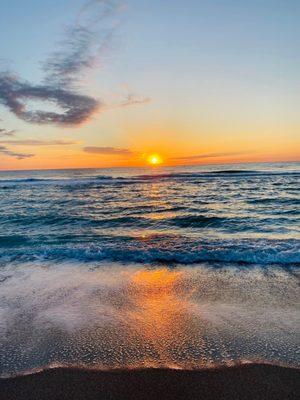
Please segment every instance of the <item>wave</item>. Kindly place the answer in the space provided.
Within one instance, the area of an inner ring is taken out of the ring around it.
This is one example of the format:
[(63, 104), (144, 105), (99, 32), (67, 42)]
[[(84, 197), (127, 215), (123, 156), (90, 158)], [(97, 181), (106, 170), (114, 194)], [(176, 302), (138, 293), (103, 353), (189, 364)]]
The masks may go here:
[(37, 178), (17, 178), (19, 179), (14, 178), (12, 179), (2, 179), (1, 178), (0, 183), (27, 183), (44, 182), (49, 182), (53, 181), (53, 179)]
[(231, 169), (233, 170), (225, 170), (217, 171), (213, 171), (210, 173), (221, 174), (219, 173), (226, 174), (238, 174), (242, 173), (251, 174), (260, 172), (258, 171), (253, 171), (241, 170), (237, 170)]
[(29, 242), (30, 239), (27, 237), (20, 235), (10, 235), (6, 236), (4, 235), (0, 235), (0, 248), (3, 247), (10, 247), (23, 245), (28, 242)]
[(138, 227), (149, 226), (149, 219), (142, 217), (126, 216), (106, 218), (101, 218), (97, 219), (79, 215), (48, 214), (42, 215), (24, 215), (12, 214), (14, 215), (4, 216), (0, 218), (0, 222), (3, 226), (6, 223), (20, 225), (32, 226), (35, 228), (42, 226), (65, 227), (69, 225), (76, 225), (94, 227), (100, 226), (104, 228), (112, 228), (121, 226), (132, 227)]
[[(111, 211), (103, 212), (99, 215), (89, 214), (85, 215), (75, 214), (73, 215), (66, 212), (53, 212), (41, 214), (27, 214), (23, 215), (17, 213), (0, 216), (0, 226), (8, 225), (25, 227), (29, 226), (35, 229), (45, 226), (50, 226), (60, 231), (62, 227), (73, 230), (74, 228), (79, 226), (83, 228), (90, 229), (100, 227), (105, 229), (122, 228), (129, 229), (127, 228), (138, 229), (142, 228), (155, 229), (168, 229), (172, 228), (178, 230), (188, 229), (193, 230), (199, 230), (216, 228), (220, 231), (227, 232), (275, 232), (279, 229), (284, 230), (284, 225), (289, 224), (296, 223), (298, 214), (297, 209), (279, 211), (273, 211), (271, 216), (266, 215), (251, 217), (253, 216), (221, 216), (202, 213), (203, 214), (192, 213), (175, 215), (183, 211), (180, 206), (167, 208), (157, 208), (148, 206), (142, 206), (139, 208), (132, 208), (117, 207)], [(160, 215), (159, 219), (152, 216), (155, 214)]]
[(185, 228), (186, 227), (212, 227), (219, 226), (224, 222), (228, 220), (227, 218), (213, 216), (195, 215), (185, 215), (183, 216), (177, 216), (173, 218), (168, 219), (167, 222), (172, 225)]
[(127, 263), (136, 262), (148, 264), (154, 263), (195, 264), (205, 262), (215, 263), (221, 266), (225, 264), (244, 265), (250, 264), (265, 265), (300, 265), (300, 242), (296, 240), (251, 240), (247, 239), (232, 241), (221, 240), (217, 241), (197, 241), (190, 238), (167, 237), (158, 235), (154, 237), (130, 239), (131, 238), (109, 238), (101, 244), (78, 243), (67, 243), (63, 246), (57, 245), (43, 245), (31, 247), (7, 249), (0, 254), (0, 262), (5, 263), (12, 260), (25, 262), (38, 259), (51, 260), (60, 260), (100, 261), (104, 260)]
[(127, 176), (99, 175), (93, 176), (67, 177), (41, 178), (18, 178), (14, 177), (10, 179), (0, 179), (1, 188), (6, 188), (12, 185), (31, 185), (46, 184), (65, 185), (88, 184), (95, 184), (99, 183), (104, 184), (111, 184), (124, 185), (133, 184), (141, 182), (147, 182), (171, 180), (191, 180), (191, 181), (203, 178), (217, 178), (222, 177), (230, 179), (232, 177), (233, 179), (245, 177), (253, 177), (257, 176), (261, 177), (274, 176), (279, 176), (300, 177), (300, 171), (274, 171), (233, 169), (231, 170), (221, 170), (190, 172), (150, 173), (152, 174), (134, 175)]
[(217, 179), (221, 177), (228, 178), (228, 179), (232, 178), (253, 177), (258, 177), (279, 176), (300, 177), (300, 172), (296, 171), (269, 171), (229, 170), (216, 170), (216, 171), (190, 172), (185, 173), (153, 174), (138, 175), (130, 178), (136, 180), (145, 181), (168, 180), (194, 180), (204, 178), (213, 178)]
[(300, 199), (293, 197), (289, 197), (281, 198), (275, 197), (271, 198), (267, 197), (263, 198), (259, 198), (248, 199), (247, 202), (247, 203), (252, 204), (276, 204), (277, 206), (280, 205), (296, 205), (296, 206), (300, 205)]

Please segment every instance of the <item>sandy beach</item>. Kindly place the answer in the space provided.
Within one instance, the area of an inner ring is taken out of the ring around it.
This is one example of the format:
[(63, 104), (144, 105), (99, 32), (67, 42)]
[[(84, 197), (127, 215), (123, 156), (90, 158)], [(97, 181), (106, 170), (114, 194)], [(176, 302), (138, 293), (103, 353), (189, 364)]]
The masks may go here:
[(151, 369), (102, 371), (67, 368), (49, 369), (39, 373), (0, 380), (0, 400), (87, 400), (91, 399), (154, 400), (194, 400), (198, 399), (213, 400), (229, 399), (258, 400), (283, 400), (300, 398), (300, 370), (270, 365), (250, 364), (233, 367), (204, 370), (193, 370)]

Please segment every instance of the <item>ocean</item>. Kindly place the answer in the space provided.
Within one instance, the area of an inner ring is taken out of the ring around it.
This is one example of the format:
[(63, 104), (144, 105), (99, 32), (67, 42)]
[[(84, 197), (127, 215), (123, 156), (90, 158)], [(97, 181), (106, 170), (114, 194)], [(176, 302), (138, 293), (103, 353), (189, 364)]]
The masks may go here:
[(265, 163), (184, 167), (128, 168), (0, 172), (0, 375), (4, 376), (56, 366), (80, 366), (104, 369), (145, 367), (198, 368), (260, 361), (273, 364), (299, 366), (300, 317), (299, 308), (300, 226), (300, 163)]

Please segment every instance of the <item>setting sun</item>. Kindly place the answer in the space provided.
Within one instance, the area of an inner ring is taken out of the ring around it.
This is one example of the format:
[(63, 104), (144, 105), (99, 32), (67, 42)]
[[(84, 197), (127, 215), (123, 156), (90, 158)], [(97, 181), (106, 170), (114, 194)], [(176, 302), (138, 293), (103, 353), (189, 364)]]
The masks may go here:
[(162, 158), (157, 154), (152, 154), (148, 157), (147, 161), (148, 159), (149, 164), (154, 165), (158, 165), (162, 163)]

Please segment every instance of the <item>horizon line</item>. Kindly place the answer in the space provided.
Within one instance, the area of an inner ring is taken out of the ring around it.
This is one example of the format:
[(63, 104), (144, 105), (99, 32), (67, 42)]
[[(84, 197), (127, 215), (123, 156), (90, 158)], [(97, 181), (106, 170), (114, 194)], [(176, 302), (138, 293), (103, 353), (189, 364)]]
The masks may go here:
[(236, 162), (214, 163), (189, 164), (179, 164), (175, 165), (169, 164), (162, 164), (154, 166), (149, 165), (145, 164), (144, 166), (121, 166), (99, 167), (84, 167), (54, 168), (49, 168), (29, 169), (23, 168), (25, 169), (1, 169), (0, 167), (0, 172), (15, 172), (26, 171), (30, 172), (39, 171), (57, 171), (80, 170), (86, 170), (109, 169), (161, 169), (165, 167), (169, 168), (174, 167), (172, 168), (183, 167), (194, 167), (214, 165), (226, 165), (249, 164), (278, 164), (282, 163), (287, 164), (300, 163), (300, 160), (290, 160), (288, 161), (252, 161)]

